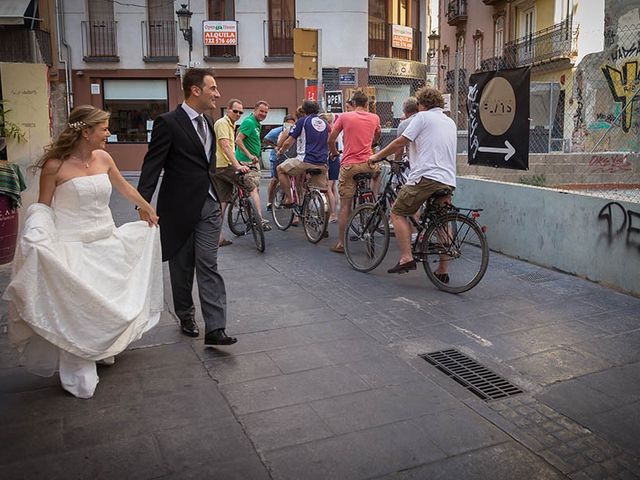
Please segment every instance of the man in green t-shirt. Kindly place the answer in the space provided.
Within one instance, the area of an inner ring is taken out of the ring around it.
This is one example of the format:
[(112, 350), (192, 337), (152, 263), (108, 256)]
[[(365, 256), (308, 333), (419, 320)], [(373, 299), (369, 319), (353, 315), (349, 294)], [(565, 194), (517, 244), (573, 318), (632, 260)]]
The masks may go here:
[[(263, 100), (256, 101), (253, 113), (244, 119), (239, 128), (236, 138), (236, 146), (235, 155), (237, 160), (242, 164), (255, 164), (259, 165), (259, 160), (261, 153), (261, 122), (265, 120), (268, 114), (269, 106), (267, 102)], [(255, 188), (256, 193), (254, 199), (259, 213), (262, 217), (261, 205), (259, 199), (258, 188)]]

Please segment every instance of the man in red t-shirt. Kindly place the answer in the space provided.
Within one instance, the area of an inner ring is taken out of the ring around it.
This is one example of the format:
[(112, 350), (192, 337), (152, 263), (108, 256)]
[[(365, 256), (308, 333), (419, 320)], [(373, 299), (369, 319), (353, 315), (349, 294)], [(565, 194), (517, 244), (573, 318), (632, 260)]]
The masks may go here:
[(356, 183), (352, 178), (358, 173), (376, 173), (380, 170), (378, 165), (372, 167), (368, 165), (368, 160), (372, 153), (372, 145), (378, 142), (381, 133), (380, 120), (376, 114), (368, 112), (368, 98), (364, 92), (357, 91), (351, 99), (355, 108), (351, 111), (339, 115), (329, 137), (328, 142), (331, 155), (336, 157), (339, 153), (336, 148), (336, 140), (340, 132), (343, 131), (343, 149), (339, 179), (340, 212), (339, 219), (339, 239), (337, 244), (331, 247), (331, 251), (338, 253), (344, 253), (343, 240), (348, 219), (351, 212), (352, 201), (356, 188)]

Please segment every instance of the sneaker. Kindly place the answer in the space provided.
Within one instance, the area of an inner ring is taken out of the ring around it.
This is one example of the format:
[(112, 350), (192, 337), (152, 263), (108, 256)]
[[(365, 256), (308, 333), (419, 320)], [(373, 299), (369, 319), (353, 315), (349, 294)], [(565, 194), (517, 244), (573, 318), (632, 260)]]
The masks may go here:
[(262, 225), (263, 231), (267, 232), (272, 230), (272, 228), (269, 222), (268, 221), (263, 219), (262, 221)]
[(272, 212), (272, 203), (267, 203), (266, 207), (266, 211), (268, 212)]
[(412, 244), (416, 241), (417, 237), (417, 233), (412, 233), (411, 236), (411, 242)]

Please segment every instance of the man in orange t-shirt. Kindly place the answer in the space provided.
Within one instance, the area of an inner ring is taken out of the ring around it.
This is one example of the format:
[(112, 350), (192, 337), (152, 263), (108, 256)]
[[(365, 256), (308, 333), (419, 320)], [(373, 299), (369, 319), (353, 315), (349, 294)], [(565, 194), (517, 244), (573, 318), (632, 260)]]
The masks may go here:
[(339, 239), (337, 244), (331, 247), (331, 251), (338, 253), (344, 253), (343, 240), (348, 219), (351, 212), (352, 201), (356, 188), (356, 183), (353, 178), (358, 173), (370, 173), (375, 174), (380, 170), (377, 165), (373, 167), (369, 166), (368, 160), (372, 153), (372, 145), (378, 142), (381, 133), (380, 118), (375, 114), (368, 112), (368, 98), (365, 93), (358, 91), (353, 95), (352, 100), (355, 107), (353, 111), (340, 114), (334, 125), (328, 140), (331, 155), (336, 157), (339, 153), (336, 148), (336, 140), (340, 132), (343, 131), (343, 149), (339, 179), (340, 212), (339, 219)]

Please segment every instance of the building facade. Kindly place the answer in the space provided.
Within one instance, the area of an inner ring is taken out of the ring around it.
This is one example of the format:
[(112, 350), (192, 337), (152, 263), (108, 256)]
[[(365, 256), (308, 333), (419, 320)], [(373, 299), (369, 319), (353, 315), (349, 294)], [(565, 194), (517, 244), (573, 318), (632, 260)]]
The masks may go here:
[[(424, 63), (429, 7), (426, 0), (335, 0), (320, 2), (309, 0), (191, 0), (184, 3), (167, 0), (138, 0), (127, 2), (96, 0), (56, 0), (63, 42), (62, 57), (68, 67), (70, 104), (91, 104), (111, 111), (112, 134), (108, 147), (122, 170), (138, 170), (145, 154), (154, 117), (176, 107), (182, 100), (180, 76), (188, 66), (214, 68), (222, 97), (213, 118), (221, 117), (228, 98), (240, 98), (248, 113), (257, 100), (264, 99), (271, 105), (270, 115), (264, 123), (265, 129), (280, 124), (284, 115), (294, 111), (305, 97), (314, 94), (310, 88), (314, 82), (294, 79), (293, 66), (293, 29), (297, 27), (319, 29), (321, 33), (319, 60), (322, 70), (324, 91), (341, 91), (344, 99), (356, 88), (366, 89), (385, 125), (391, 128), (398, 124), (402, 100), (429, 80), (429, 71)], [(190, 12), (190, 31), (180, 31), (176, 12), (183, 7)]]
[(452, 94), (452, 103), (457, 105), (458, 128), (466, 129), (466, 89), (469, 76), (475, 72), (523, 67), (531, 67), (531, 97), (530, 148), (532, 152), (567, 151), (572, 148), (566, 140), (572, 135), (574, 107), (572, 94), (575, 68), (586, 55), (604, 49), (605, 0), (440, 0), (440, 85), (443, 90)]

